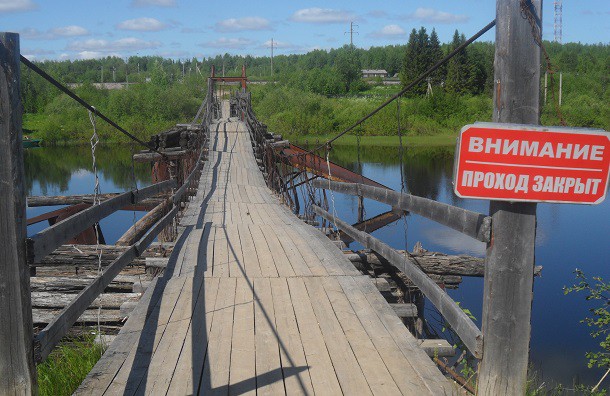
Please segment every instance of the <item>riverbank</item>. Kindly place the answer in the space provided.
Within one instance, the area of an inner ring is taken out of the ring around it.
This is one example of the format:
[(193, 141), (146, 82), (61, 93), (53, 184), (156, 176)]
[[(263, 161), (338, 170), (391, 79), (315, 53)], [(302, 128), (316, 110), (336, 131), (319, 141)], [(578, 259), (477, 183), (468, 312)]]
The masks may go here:
[[(359, 143), (356, 135), (345, 135), (332, 143), (333, 146), (358, 146), (358, 144), (362, 147), (400, 147), (400, 138), (397, 136), (362, 136)], [(456, 140), (456, 135), (444, 135), (420, 136), (402, 136), (402, 143), (404, 147), (439, 147), (451, 149), (455, 146)], [(310, 145), (323, 144), (337, 135), (283, 135), (283, 138), (288, 140), (292, 143), (299, 145), (310, 146)]]

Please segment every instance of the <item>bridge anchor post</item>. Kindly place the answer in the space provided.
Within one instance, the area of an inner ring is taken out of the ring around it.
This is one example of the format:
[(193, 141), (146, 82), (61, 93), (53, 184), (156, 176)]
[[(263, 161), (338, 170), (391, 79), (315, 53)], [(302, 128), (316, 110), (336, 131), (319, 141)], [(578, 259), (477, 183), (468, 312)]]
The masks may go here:
[[(485, 262), (482, 331), (483, 335), (483, 355), (479, 370), (477, 389), (479, 395), (525, 395), (526, 387), (531, 327), (531, 309), (533, 298), (534, 254), (536, 227), (536, 204), (491, 201), (489, 211), (492, 218), (491, 241), (487, 245)], [(531, 24), (522, 14), (521, 1), (509, 0), (496, 0), (496, 39), (494, 69), (494, 104), (493, 121), (501, 123), (539, 124), (540, 64), (540, 49), (536, 43)], [(537, 17), (538, 29), (541, 35), (542, 0), (529, 0), (524, 2)]]
[(2, 32), (0, 38), (0, 237), (0, 395), (37, 394), (36, 370), (34, 360), (32, 313), (30, 292), (29, 267), (26, 260), (26, 198), (24, 182), (25, 176), (23, 158), (22, 127), (22, 107), (20, 93), (20, 47), (18, 34)]

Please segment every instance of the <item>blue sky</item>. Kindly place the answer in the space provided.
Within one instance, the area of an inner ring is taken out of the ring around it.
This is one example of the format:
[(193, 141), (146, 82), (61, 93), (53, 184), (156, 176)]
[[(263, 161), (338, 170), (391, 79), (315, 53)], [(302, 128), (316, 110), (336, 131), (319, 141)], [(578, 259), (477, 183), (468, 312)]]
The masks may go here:
[[(323, 49), (335, 48), (350, 42), (348, 33), (351, 20), (357, 25), (354, 44), (363, 48), (391, 44), (405, 44), (411, 29), (423, 26), (429, 29), (436, 28), (442, 43), (449, 41), (455, 28), (469, 36), (495, 18), (495, 0), (433, 0), (337, 1), (329, 0), (317, 2), (289, 1), (244, 1), (146, 0), (102, 1), (80, 0), (0, 0), (0, 20), (1, 30), (21, 33), (21, 48), (23, 54), (33, 59), (80, 59), (106, 56), (155, 55), (180, 59), (213, 56), (223, 53), (261, 55), (269, 55), (269, 43), (272, 37), (276, 44), (275, 54), (302, 53), (318, 48)], [(563, 42), (606, 43), (610, 42), (610, 0), (563, 0)], [(544, 38), (553, 40), (553, 0), (544, 0)], [(483, 40), (494, 41), (493, 31), (483, 36)]]

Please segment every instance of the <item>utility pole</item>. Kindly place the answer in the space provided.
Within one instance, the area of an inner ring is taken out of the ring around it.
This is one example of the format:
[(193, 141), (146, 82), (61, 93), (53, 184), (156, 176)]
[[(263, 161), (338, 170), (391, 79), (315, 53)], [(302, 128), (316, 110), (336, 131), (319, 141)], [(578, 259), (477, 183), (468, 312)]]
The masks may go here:
[(353, 35), (355, 34), (359, 35), (359, 33), (353, 29), (355, 28), (353, 27), (360, 27), (352, 21), (351, 23), (350, 21), (350, 29), (348, 32), (344, 32), (344, 34), (350, 34), (350, 47), (353, 48)]
[[(483, 356), (479, 367), (478, 384), (478, 395), (486, 396), (497, 395), (525, 395), (531, 330), (531, 310), (533, 295), (534, 254), (536, 229), (536, 203), (490, 201), (489, 212), (492, 219), (491, 241), (487, 245), (485, 264), (482, 322), (483, 344)], [(493, 123), (539, 124), (540, 68), (540, 49), (536, 42), (542, 35), (542, 0), (528, 0), (524, 2), (529, 8), (525, 11), (521, 10), (521, 1), (509, 0), (496, 0), (496, 35), (494, 69)], [(534, 30), (530, 22), (536, 25)]]
[(274, 40), (272, 37), (270, 46), (271, 50), (271, 78), (273, 79), (274, 72), (273, 65), (274, 47), (275, 47)]
[(0, 252), (0, 330), (0, 395), (26, 395), (37, 394), (36, 371), (34, 363), (33, 332), (30, 290), (30, 274), (26, 257), (26, 200), (22, 137), (22, 107), (20, 91), (20, 54), (19, 35), (15, 33), (0, 33), (0, 91), (2, 95), (2, 106), (0, 106), (0, 186)]
[(116, 76), (115, 71), (116, 73), (116, 67), (113, 66), (112, 71), (113, 78), (113, 82), (116, 82)]

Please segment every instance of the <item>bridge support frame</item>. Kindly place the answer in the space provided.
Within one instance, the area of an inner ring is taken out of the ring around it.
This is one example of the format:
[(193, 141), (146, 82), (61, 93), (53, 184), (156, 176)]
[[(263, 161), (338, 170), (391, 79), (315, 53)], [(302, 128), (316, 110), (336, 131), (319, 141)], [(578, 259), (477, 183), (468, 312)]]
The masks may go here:
[[(524, 395), (526, 389), (531, 323), (531, 309), (533, 297), (534, 255), (536, 227), (536, 203), (514, 203), (499, 201), (491, 201), (489, 210), (492, 217), (491, 241), (487, 245), (485, 264), (482, 326), (483, 340), (483, 357), (479, 368), (478, 395)], [(494, 106), (493, 121), (503, 123), (539, 124), (540, 68), (540, 49), (536, 43), (530, 23), (522, 14), (519, 0), (496, 0), (496, 41), (494, 67)], [(538, 15), (539, 31), (542, 32), (542, 0), (529, 0), (524, 3)]]
[(32, 315), (29, 278), (30, 274), (26, 258), (26, 198), (24, 182), (25, 176), (23, 158), (22, 135), (22, 107), (20, 93), (20, 47), (18, 34), (2, 32), (0, 38), (0, 233), (0, 395), (37, 394), (36, 368), (34, 364)]

